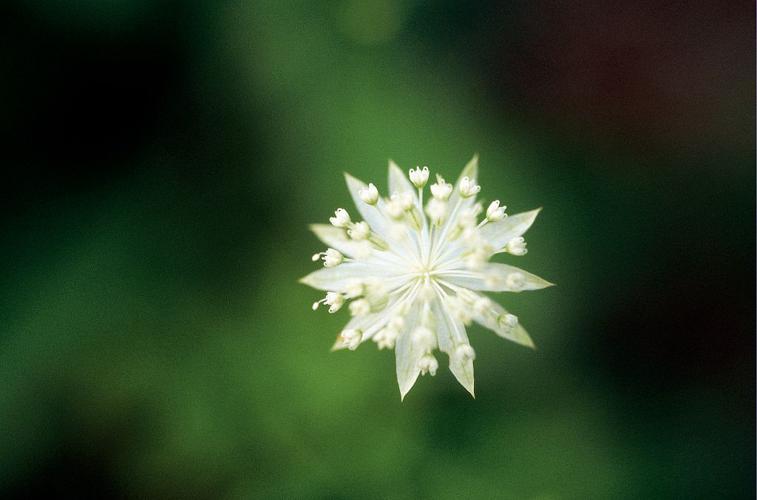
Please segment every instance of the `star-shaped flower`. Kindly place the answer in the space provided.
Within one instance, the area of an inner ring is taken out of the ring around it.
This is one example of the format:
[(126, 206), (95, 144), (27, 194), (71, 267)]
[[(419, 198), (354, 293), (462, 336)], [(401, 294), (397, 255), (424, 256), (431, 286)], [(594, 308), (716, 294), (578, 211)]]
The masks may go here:
[(436, 349), (448, 355), (450, 370), (459, 382), (474, 396), (473, 351), (465, 329), (474, 321), (513, 342), (530, 347), (535, 346), (518, 319), (481, 292), (517, 292), (548, 287), (552, 284), (515, 266), (489, 262), (492, 256), (502, 253), (521, 256), (527, 252), (523, 236), (534, 221), (540, 209), (508, 216), (498, 200), (491, 202), (486, 210), (475, 199), (481, 187), (477, 184), (478, 158), (474, 157), (466, 166), (454, 187), (438, 175), (430, 188), (431, 198), (424, 204), (424, 188), (429, 179), (428, 167), (411, 169), (407, 178), (395, 163), (389, 161), (389, 198), (382, 198), (373, 184), (366, 184), (345, 173), (348, 189), (363, 220), (356, 223), (345, 209), (339, 208), (330, 219), (331, 225), (313, 224), (310, 229), (330, 248), (313, 256), (313, 261), (322, 260), (325, 267), (302, 278), (301, 282), (326, 293), (326, 297), (313, 304), (314, 310), (324, 303), (332, 314), (347, 304), (352, 317), (337, 338), (333, 349), (354, 349), (371, 339), (381, 349), (395, 349), (396, 371), (401, 397), (405, 396), (420, 375), (435, 375), (439, 365), (434, 353)]

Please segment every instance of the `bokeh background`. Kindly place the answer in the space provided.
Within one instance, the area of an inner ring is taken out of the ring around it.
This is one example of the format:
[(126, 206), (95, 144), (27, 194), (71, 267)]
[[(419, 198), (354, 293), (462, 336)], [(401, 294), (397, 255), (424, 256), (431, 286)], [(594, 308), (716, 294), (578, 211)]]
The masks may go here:
[[(372, 0), (183, 2), (172, 0), (10, 0), (0, 5), (0, 90), (3, 170), (0, 305), (0, 496), (187, 498), (517, 498), (751, 498), (754, 493), (755, 250), (754, 3), (743, 1), (661, 2), (547, 1), (480, 2)], [(446, 370), (421, 380), (402, 404), (396, 387), (393, 354), (366, 345), (355, 353), (328, 351), (347, 314), (329, 315), (309, 309), (318, 294), (295, 281), (314, 268), (309, 256), (322, 247), (305, 227), (350, 202), (341, 177), (344, 170), (384, 187), (388, 157), (407, 168), (420, 164), (453, 178), (474, 152), (480, 153), (483, 197), (503, 199), (512, 212), (545, 207), (528, 237), (530, 253), (517, 263), (559, 285), (545, 291), (500, 297), (528, 327), (540, 350), (530, 352), (475, 326), (477, 399), (471, 399)]]

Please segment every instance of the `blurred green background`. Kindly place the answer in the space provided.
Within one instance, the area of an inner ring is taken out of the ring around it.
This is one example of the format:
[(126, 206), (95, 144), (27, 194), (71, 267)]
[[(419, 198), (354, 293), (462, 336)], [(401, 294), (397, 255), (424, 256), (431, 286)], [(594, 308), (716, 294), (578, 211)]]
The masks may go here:
[[(480, 2), (371, 0), (218, 2), (13, 0), (0, 6), (0, 93), (4, 164), (0, 294), (0, 496), (184, 498), (515, 498), (749, 498), (754, 496), (755, 327), (754, 4), (747, 2)], [(320, 294), (295, 282), (315, 267), (309, 257), (321, 248), (306, 224), (325, 221), (335, 207), (351, 207), (341, 174), (346, 170), (385, 189), (388, 157), (406, 168), (423, 165), (452, 178), (475, 151), (480, 154), (483, 197), (503, 199), (511, 213), (545, 207), (529, 236), (529, 254), (517, 263), (559, 285), (546, 291), (498, 297), (523, 320), (540, 349), (532, 353), (475, 326), (477, 399), (472, 400), (446, 369), (421, 380), (401, 404), (391, 354), (367, 345), (355, 352), (328, 352), (347, 314), (312, 313), (310, 305)]]

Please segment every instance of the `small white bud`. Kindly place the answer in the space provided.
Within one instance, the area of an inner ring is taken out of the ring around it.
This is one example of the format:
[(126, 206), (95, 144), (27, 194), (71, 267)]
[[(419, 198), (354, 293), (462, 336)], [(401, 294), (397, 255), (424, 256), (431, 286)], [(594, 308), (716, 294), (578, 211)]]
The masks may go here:
[(489, 256), (490, 256), (485, 247), (477, 247), (464, 257), (464, 263), (467, 268), (473, 270), (481, 269), (488, 260)]
[(347, 231), (348, 234), (353, 240), (360, 241), (367, 239), (370, 236), (371, 232), (370, 226), (364, 221), (362, 221), (353, 224)]
[(310, 259), (314, 262), (322, 258), (325, 267), (334, 267), (340, 264), (344, 260), (344, 256), (338, 251), (330, 248), (323, 252), (314, 254)]
[(445, 182), (442, 176), (437, 175), (437, 182), (431, 185), (430, 188), (433, 198), (442, 201), (447, 201), (449, 198), (453, 190), (453, 186), (450, 184)]
[(426, 354), (419, 359), (417, 365), (421, 372), (421, 375), (426, 375), (424, 374), (429, 373), (434, 377), (439, 367), (437, 360), (432, 354)]
[(338, 251), (334, 249), (330, 248), (323, 253), (322, 259), (324, 263), (324, 266), (328, 268), (337, 266), (342, 262), (344, 258), (342, 254)]
[(507, 313), (507, 314), (500, 315), (497, 319), (498, 324), (503, 328), (507, 330), (510, 330), (514, 328), (518, 325), (518, 319), (515, 315)]
[(491, 309), (492, 304), (491, 300), (487, 297), (482, 296), (476, 299), (473, 305), (473, 308), (476, 313), (480, 315), (484, 315), (487, 311)]
[(525, 276), (519, 272), (515, 272), (508, 275), (505, 281), (506, 286), (512, 291), (520, 291), (525, 284)]
[(335, 313), (340, 309), (344, 302), (344, 297), (342, 294), (335, 292), (327, 292), (324, 300), (326, 305), (330, 305), (329, 313)]
[(355, 298), (361, 296), (364, 292), (365, 287), (363, 283), (356, 281), (354, 281), (347, 284), (344, 289), (344, 293), (347, 298)]
[(348, 213), (345, 209), (340, 208), (335, 211), (335, 216), (329, 218), (332, 225), (339, 228), (345, 228), (352, 222)]
[(402, 217), (404, 213), (404, 209), (401, 202), (396, 194), (391, 196), (391, 198), (386, 201), (385, 208), (386, 213), (393, 219), (397, 220)]
[(354, 256), (359, 259), (364, 259), (369, 257), (373, 252), (373, 246), (370, 241), (366, 239), (361, 241), (355, 241), (353, 246)]
[(369, 183), (366, 189), (361, 189), (358, 194), (363, 202), (370, 205), (374, 205), (377, 203), (379, 195), (378, 191), (376, 187), (373, 183)]
[(507, 206), (500, 206), (499, 199), (491, 202), (486, 212), (486, 217), (489, 221), (494, 222), (500, 221), (506, 216), (505, 211)]
[(413, 194), (409, 192), (396, 193), (396, 192), (391, 195), (391, 201), (397, 204), (400, 209), (404, 212), (409, 210), (413, 207), (414, 201)]
[(469, 208), (463, 211), (459, 216), (457, 221), (459, 226), (463, 228), (474, 228), (477, 224), (477, 216), (482, 212), (482, 208), (481, 204), (477, 203)]
[(505, 251), (513, 255), (518, 256), (524, 256), (527, 252), (525, 239), (522, 237), (515, 237), (510, 240), (505, 247)]
[(405, 324), (405, 323), (404, 319), (400, 316), (395, 316), (390, 319), (388, 323), (388, 327), (398, 331), (402, 330)]
[(472, 319), (471, 314), (470, 307), (460, 296), (448, 297), (448, 304), (450, 312), (455, 319), (466, 325), (470, 324)]
[(473, 348), (468, 344), (460, 344), (455, 351), (455, 355), (464, 362), (475, 359), (475, 352)]
[(395, 330), (387, 326), (387, 327), (380, 330), (374, 335), (373, 339), (377, 344), (380, 351), (386, 348), (390, 349), (394, 348), (398, 334), (397, 330)]
[(429, 175), (429, 171), (428, 167), (424, 166), (423, 169), (417, 166), (415, 170), (411, 169), (409, 171), (409, 177), (411, 181), (415, 187), (420, 189), (424, 187), (428, 181)]
[(389, 295), (384, 284), (380, 281), (376, 280), (365, 285), (364, 290), (364, 295), (371, 307), (374, 311), (382, 309), (388, 301)]
[(363, 316), (369, 314), (371, 309), (370, 304), (367, 299), (359, 299), (351, 302), (349, 305), (350, 312), (352, 316)]
[(475, 180), (471, 179), (468, 176), (461, 178), (459, 188), (460, 194), (463, 198), (467, 198), (475, 195), (479, 192), (481, 188), (479, 185), (475, 184)]
[(435, 342), (435, 338), (433, 331), (428, 328), (423, 326), (419, 326), (413, 330), (412, 337), (412, 342), (419, 350), (426, 351), (430, 351), (433, 349)]
[(426, 212), (430, 219), (433, 224), (439, 225), (446, 215), (447, 209), (447, 203), (435, 197), (426, 204)]
[(350, 350), (356, 350), (360, 343), (362, 337), (362, 333), (360, 330), (352, 329), (346, 329), (341, 332), (340, 336), (342, 340), (346, 347)]

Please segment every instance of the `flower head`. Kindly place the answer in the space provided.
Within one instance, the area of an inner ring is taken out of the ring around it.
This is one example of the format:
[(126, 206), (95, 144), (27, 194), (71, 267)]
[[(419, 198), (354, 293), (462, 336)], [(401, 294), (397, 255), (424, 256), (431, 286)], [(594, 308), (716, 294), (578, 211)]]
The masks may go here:
[(526, 253), (524, 234), (534, 222), (539, 209), (507, 217), (499, 201), (492, 202), (485, 211), (475, 198), (481, 188), (477, 183), (478, 159), (473, 157), (454, 186), (437, 175), (437, 182), (430, 186), (431, 196), (424, 205), (423, 189), (429, 178), (428, 168), (410, 170), (408, 179), (393, 161), (389, 166), (389, 198), (382, 198), (373, 184), (367, 185), (346, 173), (348, 188), (363, 221), (353, 222), (346, 210), (338, 209), (330, 219), (331, 225), (315, 224), (310, 228), (330, 249), (313, 256), (314, 260), (323, 260), (325, 268), (309, 274), (300, 281), (327, 294), (312, 306), (316, 310), (321, 303), (328, 305), (331, 313), (338, 311), (346, 302), (352, 317), (338, 336), (333, 349), (354, 349), (372, 339), (379, 349), (395, 349), (396, 373), (402, 399), (421, 375), (435, 375), (439, 366), (434, 350), (447, 354), (451, 372), (470, 393), (474, 394), (473, 362), (476, 357), (465, 328), (475, 322), (514, 342), (530, 347), (534, 344), (517, 318), (482, 292), (517, 292), (544, 288), (552, 284), (515, 266), (490, 262), (492, 255), (504, 253), (519, 257)]

